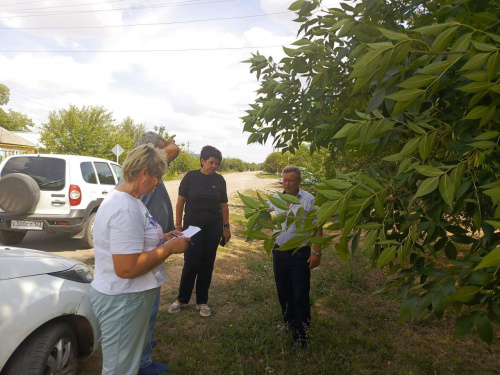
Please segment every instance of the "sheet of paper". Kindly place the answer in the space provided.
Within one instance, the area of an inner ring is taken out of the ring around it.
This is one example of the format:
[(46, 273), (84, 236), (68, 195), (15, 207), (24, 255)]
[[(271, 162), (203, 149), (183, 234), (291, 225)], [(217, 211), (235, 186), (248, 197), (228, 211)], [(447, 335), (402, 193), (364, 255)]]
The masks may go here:
[(201, 230), (199, 227), (194, 226), (190, 226), (185, 230), (183, 232), (183, 236), (191, 238), (193, 236)]
[[(190, 238), (200, 231), (201, 229), (198, 227), (194, 226), (190, 226), (185, 230), (183, 231), (183, 235), (178, 237), (187, 237)], [(168, 242), (172, 240), (173, 238), (170, 240), (165, 242)], [(176, 238), (178, 238), (177, 237), (173, 237)]]

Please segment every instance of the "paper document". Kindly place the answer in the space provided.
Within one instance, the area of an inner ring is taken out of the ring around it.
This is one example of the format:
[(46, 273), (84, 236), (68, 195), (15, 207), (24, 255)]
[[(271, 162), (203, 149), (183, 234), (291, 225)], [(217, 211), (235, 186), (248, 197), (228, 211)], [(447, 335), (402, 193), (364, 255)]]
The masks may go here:
[(174, 237), (168, 241), (164, 242), (166, 243), (176, 238), (181, 237), (186, 237), (190, 238), (200, 231), (201, 230), (199, 227), (193, 226), (189, 226), (186, 230), (182, 232), (183, 234), (184, 235)]
[(198, 227), (194, 226), (190, 226), (185, 230), (183, 232), (183, 236), (180, 237), (186, 237), (190, 238), (200, 231), (201, 229)]

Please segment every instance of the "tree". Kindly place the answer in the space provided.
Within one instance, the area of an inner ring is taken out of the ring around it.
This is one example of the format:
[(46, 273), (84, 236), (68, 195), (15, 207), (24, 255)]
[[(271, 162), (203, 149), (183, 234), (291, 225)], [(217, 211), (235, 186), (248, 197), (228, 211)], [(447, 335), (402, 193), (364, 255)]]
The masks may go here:
[(140, 136), (146, 132), (145, 124), (136, 124), (130, 117), (126, 117), (119, 125), (115, 127), (115, 131), (114, 138), (116, 140), (116, 144), (118, 144), (123, 147), (124, 151), (119, 158), (120, 164), (124, 161), (128, 152), (135, 148), (135, 143), (140, 137)]
[(45, 146), (46, 152), (56, 153), (82, 155), (99, 157), (109, 159), (115, 158), (111, 150), (117, 142), (115, 136), (115, 129), (113, 122), (112, 114), (102, 107), (98, 106), (83, 107), (80, 109), (70, 104), (69, 109), (50, 112), (49, 117), (49, 122), (43, 125), (41, 133), (41, 141)]
[[(284, 150), (296, 150), (302, 142), (308, 142), (312, 151), (324, 149), (331, 153), (346, 152), (353, 158), (365, 157), (369, 163), (359, 171), (336, 171), (335, 175), (316, 186), (319, 209), (310, 217), (295, 216), (304, 240), (326, 246), (335, 241), (335, 249), (346, 262), (360, 249), (371, 250), (374, 264), (386, 271), (387, 281), (381, 289), (397, 288), (404, 297), (401, 307), (401, 322), (428, 312), (431, 317), (441, 318), (448, 309), (458, 316), (454, 337), (461, 337), (476, 327), (479, 335), (486, 343), (494, 340), (493, 325), (500, 323), (499, 269), (500, 265), (500, 29), (498, 2), (486, 0), (432, 0), (426, 1), (362, 0), (320, 12), (320, 1), (301, 1), (293, 2), (289, 8), (298, 14), (301, 38), (294, 43), (294, 48), (283, 48), (287, 56), (278, 63), (257, 53), (248, 62), (260, 81), (259, 96), (243, 118), (245, 131), (250, 132), (249, 142), (263, 142), (273, 136), (275, 146)], [(274, 236), (261, 229), (276, 227), (287, 218), (274, 218), (270, 225), (265, 198), (258, 201), (242, 196), (247, 209), (249, 237), (263, 239), (267, 251), (271, 250)], [(338, 236), (320, 240), (312, 237), (321, 225), (339, 232)], [(294, 201), (293, 197), (282, 195), (281, 205)], [(293, 249), (293, 242), (284, 245)]]
[[(25, 115), (14, 111), (10, 109), (7, 113), (2, 109), (0, 109), (0, 126), (8, 130), (13, 131), (30, 131), (29, 127), (35, 126), (34, 125), (31, 119)], [(10, 95), (10, 91), (8, 87), (0, 83), (0, 105), (6, 105), (9, 101)]]
[(283, 168), (287, 165), (288, 165), (288, 156), (283, 154), (280, 152), (274, 152), (270, 154), (269, 154), (263, 164), (263, 168), (265, 172), (276, 174), (280, 174)]

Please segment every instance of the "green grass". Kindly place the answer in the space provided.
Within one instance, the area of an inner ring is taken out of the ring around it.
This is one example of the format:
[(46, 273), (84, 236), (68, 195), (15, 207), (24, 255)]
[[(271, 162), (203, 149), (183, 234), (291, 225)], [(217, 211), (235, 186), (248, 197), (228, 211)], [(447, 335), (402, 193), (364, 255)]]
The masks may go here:
[[(219, 248), (210, 294), (209, 302), (213, 315), (203, 319), (194, 308), (194, 296), (189, 307), (176, 314), (168, 314), (167, 307), (176, 299), (183, 257), (170, 257), (167, 262), (168, 283), (163, 287), (160, 312), (154, 336), (158, 342), (153, 355), (153, 360), (169, 364), (172, 374), (273, 374), (277, 375), (312, 374), (391, 374), (395, 375), (434, 374), (497, 374), (500, 367), (500, 347), (498, 340), (490, 347), (472, 335), (459, 340), (452, 339), (454, 320), (449, 317), (440, 321), (421, 319), (403, 324), (399, 323), (399, 298), (392, 294), (372, 294), (383, 281), (382, 272), (371, 268), (368, 254), (357, 254), (347, 267), (332, 250), (325, 250), (320, 268), (312, 272), (311, 300), (312, 304), (312, 322), (310, 332), (310, 343), (308, 351), (293, 352), (291, 336), (274, 333), (281, 322), (279, 304), (277, 300), (273, 277), (272, 262), (258, 242), (246, 243), (242, 237), (244, 219), (241, 211), (233, 209), (231, 218), (233, 238), (225, 248)], [(81, 364), (79, 374), (91, 375), (100, 373), (100, 353)]]

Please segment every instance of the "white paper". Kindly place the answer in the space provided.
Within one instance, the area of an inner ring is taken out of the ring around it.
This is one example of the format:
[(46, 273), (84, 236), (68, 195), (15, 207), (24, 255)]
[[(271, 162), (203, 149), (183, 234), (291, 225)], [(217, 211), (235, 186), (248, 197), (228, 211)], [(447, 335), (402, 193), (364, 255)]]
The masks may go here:
[(190, 238), (200, 231), (201, 230), (199, 227), (193, 226), (189, 226), (187, 229), (182, 232), (183, 234), (182, 236), (178, 236), (171, 239), (171, 240), (164, 242), (166, 243), (170, 241), (175, 238), (182, 237), (186, 237)]

